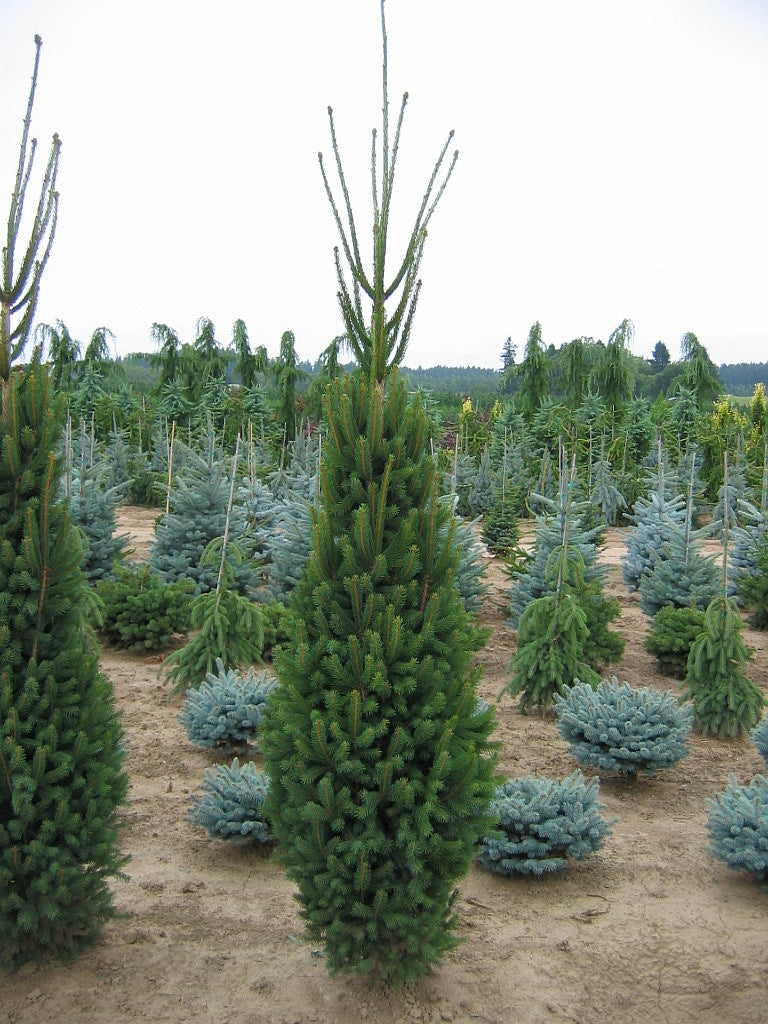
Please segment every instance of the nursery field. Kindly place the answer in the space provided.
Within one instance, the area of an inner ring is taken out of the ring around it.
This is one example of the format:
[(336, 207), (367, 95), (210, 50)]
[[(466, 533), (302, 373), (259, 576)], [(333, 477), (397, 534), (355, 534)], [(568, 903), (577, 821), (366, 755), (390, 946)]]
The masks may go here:
[[(544, 880), (502, 878), (473, 865), (456, 901), (463, 944), (430, 976), (405, 989), (391, 990), (358, 978), (328, 976), (321, 951), (306, 942), (290, 885), (270, 853), (217, 841), (184, 820), (190, 797), (217, 754), (194, 747), (176, 718), (183, 701), (158, 679), (159, 659), (104, 648), (101, 664), (114, 683), (128, 738), (129, 803), (122, 811), (129, 878), (114, 885), (120, 918), (107, 926), (100, 942), (73, 964), (23, 968), (16, 975), (0, 977), (0, 1024), (95, 1024), (139, 1021), (232, 1024), (393, 1024), (441, 1022), (631, 1024), (753, 1024), (768, 1020), (768, 897), (750, 877), (733, 872), (707, 852), (706, 799), (726, 787), (730, 774), (747, 783), (764, 766), (751, 742), (692, 738), (691, 753), (674, 769), (634, 782), (604, 777), (599, 788), (606, 815), (617, 820), (603, 847), (588, 859)], [(530, 774), (564, 777), (577, 767), (552, 719), (521, 715), (507, 695), (498, 703), (498, 737), (504, 745), (499, 769), (504, 777)], [(618, 628), (628, 642), (623, 660), (610, 671), (633, 685), (679, 690), (679, 684), (658, 674), (655, 660), (642, 649), (647, 620), (620, 578), (625, 533), (613, 528), (602, 556), (611, 567), (606, 593), (619, 597), (622, 611)], [(494, 702), (505, 681), (515, 635), (504, 625), (508, 583), (501, 562), (488, 556), (488, 590), (482, 618), (494, 633), (483, 654), (482, 696)], [(131, 533), (136, 559), (145, 555), (156, 511), (125, 507), (118, 511), (118, 529)], [(749, 677), (768, 692), (768, 635), (747, 630), (744, 638), (756, 650)]]

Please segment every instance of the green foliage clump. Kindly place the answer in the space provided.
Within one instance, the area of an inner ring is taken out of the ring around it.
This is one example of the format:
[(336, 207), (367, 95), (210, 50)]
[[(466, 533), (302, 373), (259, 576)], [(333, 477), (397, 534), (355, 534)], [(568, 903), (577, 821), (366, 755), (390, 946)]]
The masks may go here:
[(707, 806), (711, 850), (715, 857), (734, 870), (744, 870), (755, 876), (760, 883), (768, 883), (768, 777), (759, 774), (746, 786), (740, 785), (732, 777), (726, 790), (709, 800)]
[(733, 737), (749, 733), (759, 720), (766, 703), (765, 695), (746, 675), (745, 668), (752, 655), (741, 635), (743, 624), (734, 601), (723, 596), (712, 601), (706, 611), (704, 629), (692, 643), (688, 661), (683, 699), (692, 701), (695, 711), (697, 730), (704, 736), (711, 734), (720, 738)]
[(598, 798), (599, 784), (597, 778), (587, 782), (578, 770), (567, 779), (557, 780), (527, 776), (521, 779), (510, 779), (498, 788), (490, 809), (498, 818), (498, 827), (481, 838), (481, 850), (476, 859), (487, 869), (500, 874), (541, 875), (566, 868), (569, 860), (581, 860), (602, 846), (614, 823), (604, 818)]
[(672, 691), (659, 691), (650, 686), (634, 690), (628, 683), (621, 684), (614, 678), (602, 681), (596, 690), (586, 685), (573, 686), (565, 695), (556, 697), (554, 705), (558, 729), (580, 764), (631, 776), (641, 772), (651, 774), (674, 765), (688, 753), (688, 739), (693, 721), (693, 709), (687, 704), (681, 706)]
[(148, 565), (129, 568), (125, 566), (117, 568), (113, 579), (99, 581), (95, 589), (102, 605), (99, 632), (111, 643), (129, 650), (157, 651), (166, 649), (170, 645), (173, 635), (186, 632), (190, 625), (190, 612), (194, 585), (192, 581), (181, 580), (168, 584), (153, 573)]
[(266, 800), (269, 789), (269, 779), (250, 762), (240, 764), (238, 758), (234, 758), (230, 766), (216, 765), (205, 769), (203, 782), (193, 796), (187, 816), (190, 822), (206, 829), (212, 837), (236, 841), (253, 841), (264, 844), (272, 843), (274, 839), (266, 813)]
[(644, 647), (650, 653), (656, 656), (661, 672), (680, 680), (685, 678), (691, 645), (704, 628), (705, 612), (693, 607), (678, 607), (671, 605), (665, 605), (659, 609), (653, 617), (651, 628), (644, 641)]
[(273, 600), (260, 606), (263, 632), (263, 657), (267, 656), (279, 645), (289, 639), (290, 619), (288, 608), (281, 602)]
[(226, 669), (221, 659), (216, 659), (216, 673), (209, 673), (205, 682), (188, 692), (179, 719), (192, 742), (203, 747), (232, 747), (255, 743), (268, 698), (275, 685), (275, 678), (265, 671), (257, 673), (251, 665), (244, 676), (238, 669)]

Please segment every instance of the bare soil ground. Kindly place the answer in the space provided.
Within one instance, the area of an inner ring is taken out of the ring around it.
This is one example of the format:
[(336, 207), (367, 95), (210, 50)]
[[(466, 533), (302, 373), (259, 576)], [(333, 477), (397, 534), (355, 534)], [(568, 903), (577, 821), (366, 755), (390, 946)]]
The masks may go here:
[[(176, 718), (183, 701), (158, 680), (158, 659), (104, 649), (103, 669), (113, 680), (129, 740), (130, 801), (123, 812), (130, 878), (113, 886), (121, 918), (106, 926), (101, 941), (72, 965), (30, 966), (0, 980), (0, 1021), (10, 1024), (132, 1022), (244, 1024), (390, 1024), (442, 1022), (624, 1024), (753, 1024), (768, 1021), (768, 896), (748, 877), (730, 871), (707, 851), (706, 799), (726, 786), (731, 773), (744, 783), (764, 767), (751, 742), (693, 738), (691, 753), (678, 767), (634, 784), (607, 776), (600, 784), (605, 813), (618, 819), (604, 847), (590, 858), (547, 880), (505, 879), (474, 866), (462, 884), (458, 905), (463, 943), (432, 975), (397, 992), (358, 978), (328, 976), (321, 951), (305, 942), (291, 886), (271, 856), (249, 846), (229, 846), (184, 821), (190, 797), (216, 756), (193, 747)], [(566, 776), (577, 767), (551, 718), (523, 717), (506, 695), (498, 706), (503, 774)], [(621, 602), (620, 630), (628, 642), (623, 661), (611, 670), (623, 681), (679, 690), (679, 683), (659, 675), (654, 659), (642, 649), (647, 621), (620, 581), (623, 531), (613, 530), (604, 557), (611, 567), (609, 589)], [(482, 657), (485, 671), (481, 694), (494, 702), (505, 681), (515, 636), (504, 624), (508, 584), (501, 563), (488, 558), (489, 589), (483, 618), (494, 634)], [(155, 512), (127, 507), (121, 511), (119, 527), (133, 535), (138, 557), (146, 552)], [(750, 675), (768, 689), (768, 636), (747, 631), (747, 639), (756, 652)]]

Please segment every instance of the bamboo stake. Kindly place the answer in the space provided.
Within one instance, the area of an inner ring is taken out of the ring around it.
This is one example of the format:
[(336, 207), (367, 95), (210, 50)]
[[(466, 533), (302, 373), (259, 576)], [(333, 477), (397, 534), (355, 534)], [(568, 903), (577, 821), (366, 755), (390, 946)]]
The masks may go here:
[(216, 588), (217, 598), (216, 604), (218, 608), (221, 592), (221, 587), (226, 559), (226, 551), (228, 540), (237, 468), (240, 442), (240, 435), (238, 434), (236, 441), (229, 495), (225, 521), (225, 525), (222, 545), (221, 558)]
[(173, 420), (168, 451), (168, 467), (167, 490), (165, 515), (169, 516), (173, 459), (173, 454), (175, 433), (176, 421)]

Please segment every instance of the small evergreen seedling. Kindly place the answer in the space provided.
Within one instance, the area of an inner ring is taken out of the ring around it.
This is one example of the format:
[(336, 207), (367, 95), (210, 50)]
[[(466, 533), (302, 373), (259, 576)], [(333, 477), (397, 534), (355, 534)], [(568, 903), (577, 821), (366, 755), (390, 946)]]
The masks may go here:
[(498, 829), (482, 837), (478, 862), (487, 869), (500, 874), (541, 875), (566, 868), (569, 860), (581, 860), (601, 847), (613, 824), (602, 816), (602, 807), (597, 799), (599, 786), (597, 778), (586, 782), (579, 770), (568, 778), (560, 781), (529, 776), (521, 779), (510, 779), (498, 788), (490, 810), (499, 817)]
[(198, 688), (189, 691), (179, 718), (192, 742), (203, 747), (219, 747), (230, 748), (255, 742), (268, 697), (275, 685), (274, 677), (265, 671), (257, 674), (251, 665), (244, 676), (238, 669), (226, 669), (221, 659), (216, 659), (216, 673), (209, 673), (205, 682)]
[[(242, 555), (236, 545), (230, 544), (227, 556), (221, 562), (222, 571), (217, 589), (198, 594), (191, 603), (190, 620), (193, 634), (184, 646), (172, 652), (163, 664), (162, 670), (177, 691), (199, 686), (213, 670), (218, 658), (226, 665), (239, 666), (253, 664), (262, 660), (264, 636), (260, 606), (234, 590), (235, 581), (227, 559), (241, 561)], [(218, 561), (222, 552), (221, 543), (212, 542), (204, 553), (203, 562)]]
[(265, 815), (265, 802), (269, 787), (269, 779), (249, 761), (241, 765), (235, 757), (230, 766), (216, 765), (205, 769), (203, 782), (193, 796), (187, 817), (191, 823), (204, 827), (212, 837), (238, 841), (253, 841), (265, 844), (273, 842), (274, 838)]
[(688, 753), (688, 739), (693, 721), (693, 709), (688, 705), (680, 705), (673, 691), (659, 691), (651, 687), (634, 689), (627, 683), (620, 684), (615, 679), (602, 681), (596, 691), (587, 685), (574, 686), (565, 694), (554, 698), (558, 729), (580, 764), (630, 776), (642, 772), (650, 775), (661, 769), (671, 767)]
[(710, 847), (713, 855), (734, 870), (744, 870), (752, 874), (763, 884), (768, 883), (768, 777), (759, 774), (748, 786), (739, 785), (735, 778), (731, 778), (727, 789), (708, 801), (708, 828), (710, 836)]
[(694, 607), (676, 607), (672, 605), (666, 605), (657, 611), (653, 618), (651, 630), (644, 640), (644, 647), (650, 653), (656, 656), (660, 669), (664, 674), (680, 680), (685, 678), (689, 653), (694, 640), (699, 636), (704, 627), (705, 612)]

